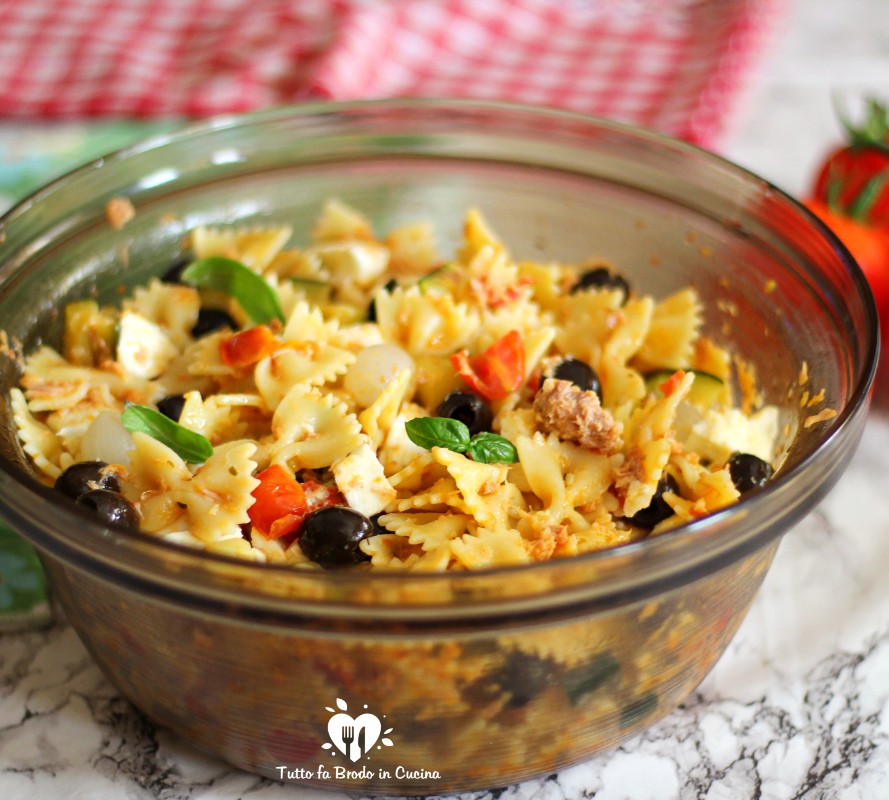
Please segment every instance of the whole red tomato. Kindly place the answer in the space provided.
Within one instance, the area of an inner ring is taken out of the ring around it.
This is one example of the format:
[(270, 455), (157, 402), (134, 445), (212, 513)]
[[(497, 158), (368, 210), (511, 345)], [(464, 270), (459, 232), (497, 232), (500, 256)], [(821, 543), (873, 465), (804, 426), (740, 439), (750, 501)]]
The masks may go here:
[(873, 99), (868, 101), (868, 110), (863, 124), (858, 126), (842, 118), (847, 140), (827, 156), (816, 176), (811, 196), (826, 205), (832, 212), (847, 216), (865, 225), (889, 228), (889, 114), (885, 105)]
[(889, 228), (877, 228), (860, 222), (846, 215), (832, 210), (823, 201), (816, 199), (809, 199), (804, 204), (821, 219), (845, 245), (866, 275), (876, 302), (883, 330), (883, 341), (889, 341), (889, 272)]
[(853, 145), (839, 148), (828, 157), (817, 176), (813, 195), (831, 207), (843, 211), (849, 216), (876, 227), (889, 228), (889, 149), (872, 145)]
[(846, 142), (827, 156), (816, 176), (811, 195), (805, 203), (842, 241), (865, 273), (874, 296), (881, 323), (881, 336), (884, 353), (889, 357), (889, 114), (885, 105), (875, 100), (870, 100), (862, 126), (855, 126), (841, 117), (846, 133)]

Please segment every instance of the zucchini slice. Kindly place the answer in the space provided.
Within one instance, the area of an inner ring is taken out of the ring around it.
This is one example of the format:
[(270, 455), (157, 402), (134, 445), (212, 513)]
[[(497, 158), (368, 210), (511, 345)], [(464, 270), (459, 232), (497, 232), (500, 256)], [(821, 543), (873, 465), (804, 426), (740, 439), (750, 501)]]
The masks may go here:
[(445, 293), (450, 290), (448, 283), (449, 274), (453, 269), (452, 263), (446, 263), (421, 277), (416, 283), (422, 294), (432, 293), (433, 294)]
[[(719, 403), (725, 389), (725, 382), (720, 378), (710, 373), (700, 370), (688, 369), (684, 371), (694, 374), (694, 379), (687, 398), (692, 403), (701, 407), (710, 407)], [(673, 375), (677, 370), (662, 369), (648, 372), (643, 375), (647, 392), (659, 395), (659, 386)]]
[(312, 278), (292, 277), (288, 277), (287, 280), (303, 292), (306, 300), (313, 305), (321, 305), (329, 301), (332, 287), (328, 282)]

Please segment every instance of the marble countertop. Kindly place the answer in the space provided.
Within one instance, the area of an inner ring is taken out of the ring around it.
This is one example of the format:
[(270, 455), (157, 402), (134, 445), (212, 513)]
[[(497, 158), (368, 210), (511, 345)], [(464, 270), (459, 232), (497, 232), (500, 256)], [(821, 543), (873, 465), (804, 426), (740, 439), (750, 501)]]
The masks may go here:
[[(833, 492), (784, 538), (772, 568), (748, 616), (724, 656), (687, 702), (654, 727), (611, 753), (548, 778), (477, 795), (482, 798), (634, 800), (768, 798), (889, 798), (889, 523), (889, 505), (880, 502), (889, 468), (889, 405), (880, 392), (855, 459)], [(246, 774), (206, 757), (144, 721), (110, 686), (68, 625), (59, 622), (46, 630), (0, 636), (0, 798), (23, 798), (126, 798), (275, 800), (323, 795), (294, 784), (279, 784)], [(803, 193), (818, 159), (840, 136), (832, 105), (834, 93), (854, 98), (889, 87), (889, 19), (884, 0), (848, 0), (842, 3), (795, 0), (744, 100), (721, 152), (794, 194)], [(15, 126), (0, 123), (0, 144), (8, 143)]]

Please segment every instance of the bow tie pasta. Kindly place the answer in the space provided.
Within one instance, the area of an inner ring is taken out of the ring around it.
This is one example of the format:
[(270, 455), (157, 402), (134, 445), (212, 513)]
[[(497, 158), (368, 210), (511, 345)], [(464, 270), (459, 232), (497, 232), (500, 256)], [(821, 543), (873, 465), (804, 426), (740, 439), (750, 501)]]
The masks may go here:
[(333, 199), (322, 209), (311, 242), (296, 248), (287, 226), (192, 230), (187, 259), (133, 292), (116, 308), (81, 299), (66, 307), (64, 337), (57, 349), (45, 344), (23, 358), (23, 376), (10, 397), (22, 447), (43, 479), (104, 520), (174, 542), (240, 558), (302, 566), (435, 570), (479, 569), (565, 557), (643, 539), (727, 506), (772, 478), (780, 432), (777, 407), (758, 405), (748, 368), (701, 332), (705, 309), (693, 287), (660, 299), (644, 294), (605, 263), (567, 264), (518, 260), (473, 208), (465, 216), (462, 243), (448, 259), (439, 255), (429, 224), (404, 225), (379, 238), (361, 212)]

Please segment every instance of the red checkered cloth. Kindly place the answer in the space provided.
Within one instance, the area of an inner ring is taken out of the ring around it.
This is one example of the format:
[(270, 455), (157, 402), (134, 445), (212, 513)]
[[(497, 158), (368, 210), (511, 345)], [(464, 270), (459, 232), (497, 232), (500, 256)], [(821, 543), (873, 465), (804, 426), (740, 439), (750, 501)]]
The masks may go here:
[(193, 116), (242, 111), (316, 98), (342, 99), (405, 96), (443, 96), (500, 99), (566, 108), (633, 122), (708, 146), (722, 131), (752, 64), (787, 0), (0, 0), (0, 114), (58, 118), (106, 115)]

